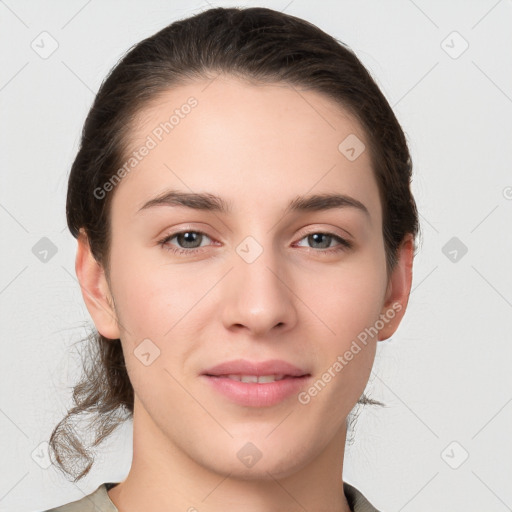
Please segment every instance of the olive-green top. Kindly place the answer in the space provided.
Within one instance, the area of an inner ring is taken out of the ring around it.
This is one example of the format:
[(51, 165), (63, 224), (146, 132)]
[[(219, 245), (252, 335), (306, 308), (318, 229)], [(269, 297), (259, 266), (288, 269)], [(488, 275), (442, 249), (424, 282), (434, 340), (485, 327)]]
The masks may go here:
[[(48, 510), (45, 512), (119, 512), (109, 497), (107, 491), (116, 485), (116, 483), (102, 483), (94, 492), (77, 501)], [(344, 481), (343, 486), (344, 492), (352, 512), (379, 512), (364, 496), (359, 490)]]

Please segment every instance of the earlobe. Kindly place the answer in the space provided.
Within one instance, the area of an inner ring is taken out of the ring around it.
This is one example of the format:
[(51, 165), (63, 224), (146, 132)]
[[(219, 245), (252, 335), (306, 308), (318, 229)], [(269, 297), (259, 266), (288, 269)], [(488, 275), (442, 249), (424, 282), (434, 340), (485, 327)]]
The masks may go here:
[(412, 279), (412, 269), (414, 254), (414, 238), (412, 234), (407, 234), (401, 244), (397, 253), (398, 261), (390, 276), (385, 299), (381, 314), (385, 324), (383, 328), (379, 331), (378, 340), (382, 341), (391, 337), (397, 329), (405, 313), (407, 306), (411, 289)]
[(75, 265), (75, 270), (81, 289), (83, 298), (87, 308), (99, 333), (110, 339), (120, 339), (120, 333), (109, 287), (103, 268), (96, 260), (92, 254), (89, 244), (87, 235), (82, 228), (78, 238), (78, 244)]

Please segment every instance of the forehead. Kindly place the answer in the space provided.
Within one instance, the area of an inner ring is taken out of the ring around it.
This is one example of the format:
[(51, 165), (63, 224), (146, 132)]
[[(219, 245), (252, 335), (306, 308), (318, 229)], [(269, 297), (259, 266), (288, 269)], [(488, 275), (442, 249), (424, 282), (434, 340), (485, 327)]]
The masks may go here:
[(353, 196), (365, 203), (373, 217), (380, 218), (378, 190), (373, 174), (368, 142), (358, 121), (337, 103), (320, 93), (286, 84), (253, 84), (228, 76), (220, 75), (212, 80), (202, 80), (176, 86), (158, 95), (138, 113), (129, 127), (128, 146), (125, 163), (129, 160), (135, 165), (126, 165), (124, 176), (116, 188), (113, 200), (125, 215), (133, 215), (145, 201), (165, 190), (176, 189), (188, 192), (207, 192), (224, 197), (238, 208), (283, 207), (286, 199), (309, 193), (342, 192)]

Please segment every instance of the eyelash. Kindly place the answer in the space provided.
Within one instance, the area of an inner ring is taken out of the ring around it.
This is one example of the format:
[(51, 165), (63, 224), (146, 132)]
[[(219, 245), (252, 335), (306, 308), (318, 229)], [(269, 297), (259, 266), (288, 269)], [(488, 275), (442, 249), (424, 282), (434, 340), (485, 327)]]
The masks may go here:
[[(203, 235), (210, 238), (207, 234), (201, 231), (187, 229), (168, 235), (157, 243), (165, 250), (178, 255), (195, 255), (196, 253), (201, 251), (202, 247), (198, 248), (185, 249), (181, 248), (173, 248), (167, 244), (172, 240), (172, 239), (181, 234), (190, 233), (195, 233)], [(308, 248), (322, 255), (328, 255), (351, 249), (354, 245), (347, 240), (329, 232), (319, 231), (314, 231), (306, 234), (298, 241), (304, 240), (303, 239), (314, 234), (322, 234), (331, 237), (340, 243), (339, 245), (333, 248), (321, 249)]]

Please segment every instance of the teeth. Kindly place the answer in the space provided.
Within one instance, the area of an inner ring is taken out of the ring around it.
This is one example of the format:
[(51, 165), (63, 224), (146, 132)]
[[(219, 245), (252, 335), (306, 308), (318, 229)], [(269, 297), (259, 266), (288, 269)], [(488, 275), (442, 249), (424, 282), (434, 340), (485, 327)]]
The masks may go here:
[(272, 375), (259, 376), (249, 375), (241, 375), (231, 374), (227, 376), (228, 378), (246, 383), (268, 383), (284, 379), (284, 374)]

